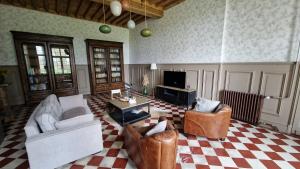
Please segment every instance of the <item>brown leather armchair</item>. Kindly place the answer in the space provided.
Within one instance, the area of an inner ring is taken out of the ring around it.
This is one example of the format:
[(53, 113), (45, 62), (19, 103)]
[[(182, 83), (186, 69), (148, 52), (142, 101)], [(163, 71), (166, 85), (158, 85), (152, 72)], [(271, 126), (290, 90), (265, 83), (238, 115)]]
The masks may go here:
[(228, 129), (230, 124), (231, 114), (231, 109), (228, 105), (222, 104), (220, 105), (219, 105), (216, 112), (211, 113), (207, 113), (199, 112), (192, 110), (186, 112), (184, 118), (184, 133), (190, 134), (198, 136), (203, 136), (214, 139), (219, 139), (224, 140), (227, 136)]
[[(172, 122), (168, 121), (166, 131), (149, 136), (144, 136), (146, 132), (154, 126), (145, 127), (137, 129), (130, 125), (125, 126), (123, 134), (125, 146), (128, 154), (131, 159), (136, 165), (137, 169), (175, 169), (176, 165), (177, 142), (178, 140), (178, 132), (171, 123)], [(166, 119), (167, 118), (160, 118), (159, 122)]]

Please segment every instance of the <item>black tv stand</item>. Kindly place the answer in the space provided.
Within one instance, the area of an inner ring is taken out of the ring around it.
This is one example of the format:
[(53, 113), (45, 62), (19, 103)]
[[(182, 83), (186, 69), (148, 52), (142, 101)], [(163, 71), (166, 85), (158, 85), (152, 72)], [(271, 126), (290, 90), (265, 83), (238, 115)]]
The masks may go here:
[(160, 99), (173, 104), (178, 105), (186, 106), (187, 108), (191, 105), (192, 105), (196, 98), (196, 90), (190, 89), (184, 89), (167, 86), (159, 85), (157, 85), (156, 88), (156, 98)]

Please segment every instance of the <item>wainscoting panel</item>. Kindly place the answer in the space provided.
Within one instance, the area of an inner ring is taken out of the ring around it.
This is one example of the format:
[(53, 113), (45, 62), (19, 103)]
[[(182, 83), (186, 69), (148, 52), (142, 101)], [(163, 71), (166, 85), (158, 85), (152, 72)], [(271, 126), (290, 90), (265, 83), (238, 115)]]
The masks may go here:
[(212, 70), (213, 71), (203, 70), (202, 77), (202, 84), (201, 97), (209, 99), (214, 99), (214, 93), (215, 89), (214, 85), (216, 72)]
[[(218, 64), (158, 64), (158, 69), (155, 73), (155, 79), (154, 84), (163, 84), (163, 72), (167, 70), (178, 71), (187, 71), (186, 84), (192, 88), (197, 90), (198, 97), (201, 97), (214, 100), (218, 98), (219, 91), (225, 89), (229, 90), (246, 92), (260, 94), (267, 96), (278, 97), (282, 97), (282, 99), (278, 98), (270, 99), (265, 99), (265, 103), (263, 108), (263, 112), (261, 116), (261, 122), (265, 122), (276, 126), (283, 131), (287, 131), (289, 120), (291, 113), (291, 106), (293, 98), (291, 95), (295, 89), (294, 83), (291, 83), (295, 64), (293, 63), (227, 63), (222, 65)], [(129, 65), (130, 77), (131, 81), (136, 89), (140, 90), (143, 74), (148, 72), (151, 84), (152, 78), (149, 65), (131, 64), (133, 65)]]
[(294, 93), (293, 112), (291, 119), (291, 125), (292, 131), (291, 132), (296, 134), (299, 135), (300, 135), (300, 64), (297, 65), (299, 66), (298, 69), (297, 74), (298, 74), (296, 86), (296, 88)]
[(79, 93), (84, 94), (90, 94), (90, 81), (89, 74), (88, 65), (76, 65), (77, 75), (78, 87)]
[(198, 70), (186, 70), (186, 87), (188, 88), (197, 89), (195, 90), (199, 91), (198, 88), (198, 79), (199, 75), (198, 74)]
[(129, 65), (128, 64), (124, 64), (124, 79), (125, 83), (130, 83), (130, 74)]
[(251, 88), (253, 83), (253, 72), (250, 72), (226, 71), (225, 80), (225, 89), (228, 90), (243, 92), (247, 93), (251, 92)]
[[(286, 81), (286, 74), (284, 73), (285, 74), (279, 73), (281, 74), (272, 73), (268, 73), (264, 72), (262, 76), (261, 92), (259, 92), (263, 95), (268, 96), (279, 97), (283, 97), (285, 81)], [(275, 99), (269, 98), (271, 99), (265, 99), (263, 108), (263, 112), (277, 117), (279, 116), (281, 101), (280, 99)]]

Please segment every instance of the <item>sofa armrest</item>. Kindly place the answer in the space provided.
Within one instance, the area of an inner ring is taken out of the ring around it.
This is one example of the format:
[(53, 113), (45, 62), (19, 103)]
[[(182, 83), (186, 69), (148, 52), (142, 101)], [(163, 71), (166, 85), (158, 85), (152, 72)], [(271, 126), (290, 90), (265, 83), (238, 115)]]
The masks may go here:
[(103, 147), (101, 124), (99, 120), (94, 120), (89, 122), (79, 125), (75, 127), (52, 131), (27, 138), (25, 144), (28, 157), (30, 165), (30, 168), (35, 169), (41, 168), (46, 169), (55, 168), (86, 156), (92, 154), (102, 151)]

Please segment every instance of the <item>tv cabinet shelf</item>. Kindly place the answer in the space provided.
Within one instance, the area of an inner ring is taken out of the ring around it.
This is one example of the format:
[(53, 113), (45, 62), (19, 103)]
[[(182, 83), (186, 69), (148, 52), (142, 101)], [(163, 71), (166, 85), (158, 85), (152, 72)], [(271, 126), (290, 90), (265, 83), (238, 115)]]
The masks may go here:
[(184, 89), (173, 87), (161, 85), (157, 85), (156, 88), (156, 95), (155, 93), (156, 98), (160, 99), (173, 104), (178, 105), (186, 106), (187, 108), (191, 105), (192, 105), (196, 98), (196, 90), (192, 89)]

